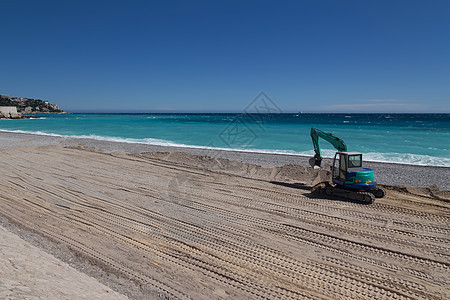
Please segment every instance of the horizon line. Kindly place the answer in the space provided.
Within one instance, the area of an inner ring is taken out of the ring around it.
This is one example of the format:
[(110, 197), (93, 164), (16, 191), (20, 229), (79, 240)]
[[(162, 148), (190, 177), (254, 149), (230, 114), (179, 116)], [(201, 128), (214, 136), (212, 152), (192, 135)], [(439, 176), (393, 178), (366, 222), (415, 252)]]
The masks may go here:
[(73, 111), (65, 111), (65, 113), (74, 114), (91, 114), (89, 113), (96, 114), (156, 114), (194, 114), (450, 114), (450, 112), (387, 112), (383, 111), (375, 112), (367, 112), (363, 111), (355, 112), (348, 112), (326, 111), (291, 111), (276, 113), (263, 113), (236, 111), (185, 111), (181, 110), (167, 111), (154, 110), (156, 111), (119, 111), (113, 110), (109, 111), (101, 110), (77, 110)]

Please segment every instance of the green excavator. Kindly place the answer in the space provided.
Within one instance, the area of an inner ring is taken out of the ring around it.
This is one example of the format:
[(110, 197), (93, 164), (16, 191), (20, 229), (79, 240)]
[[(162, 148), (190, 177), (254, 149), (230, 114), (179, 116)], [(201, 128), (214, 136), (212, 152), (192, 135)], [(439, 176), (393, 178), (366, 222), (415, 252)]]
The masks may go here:
[(363, 168), (362, 153), (356, 152), (351, 152), (347, 151), (347, 147), (344, 141), (330, 133), (327, 133), (311, 127), (311, 137), (314, 146), (315, 156), (309, 160), (312, 167), (321, 167), (322, 159), (319, 138), (326, 140), (338, 150), (334, 157), (331, 171), (333, 185), (328, 182), (324, 183), (320, 183), (312, 188), (312, 193), (332, 196), (369, 203), (373, 203), (376, 198), (381, 198), (385, 196), (386, 192), (382, 187), (377, 186), (374, 176), (374, 170), (367, 168)]

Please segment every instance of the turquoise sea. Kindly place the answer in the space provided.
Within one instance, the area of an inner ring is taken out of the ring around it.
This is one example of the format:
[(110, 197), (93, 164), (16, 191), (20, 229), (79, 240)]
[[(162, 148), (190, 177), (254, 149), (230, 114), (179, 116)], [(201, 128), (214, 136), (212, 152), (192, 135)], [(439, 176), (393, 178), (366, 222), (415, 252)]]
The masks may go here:
[[(20, 132), (71, 137), (85, 137), (102, 140), (187, 147), (235, 149), (253, 152), (282, 153), (313, 156), (313, 149), (310, 137), (310, 128), (314, 127), (327, 132), (331, 132), (345, 141), (350, 151), (358, 151), (364, 153), (364, 160), (450, 167), (450, 114), (296, 114), (177, 114), (85, 114), (39, 115), (39, 119), (6, 120), (0, 119), (0, 131)], [(327, 142), (321, 141), (324, 157), (331, 157), (335, 151)]]

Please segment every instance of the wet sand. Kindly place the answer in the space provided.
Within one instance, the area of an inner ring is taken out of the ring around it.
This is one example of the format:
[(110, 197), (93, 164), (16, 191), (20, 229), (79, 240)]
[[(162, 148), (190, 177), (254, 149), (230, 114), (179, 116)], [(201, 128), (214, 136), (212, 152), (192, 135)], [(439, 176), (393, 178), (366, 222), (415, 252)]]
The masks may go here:
[[(10, 231), (98, 281), (131, 298), (255, 299), (259, 298), (280, 299), (340, 299), (445, 298), (450, 292), (450, 234), (450, 193), (433, 187), (394, 186), (396, 174), (388, 174), (388, 196), (370, 205), (346, 201), (316, 197), (310, 194), (309, 189), (314, 183), (326, 179), (327, 171), (313, 171), (297, 157), (247, 154), (224, 151), (196, 153), (215, 157), (197, 156), (162, 147), (152, 153), (147, 145), (122, 144), (48, 137), (46, 141), (32, 136), (1, 133), (0, 137), (2, 174), (0, 178), (0, 223)], [(448, 178), (448, 168), (424, 168), (428, 172)], [(410, 166), (416, 173), (410, 180), (411, 185), (417, 185), (421, 168)], [(393, 169), (403, 174), (404, 165), (392, 165)], [(21, 287), (31, 283), (25, 279), (17, 279)], [(282, 165), (291, 159), (298, 165)]]

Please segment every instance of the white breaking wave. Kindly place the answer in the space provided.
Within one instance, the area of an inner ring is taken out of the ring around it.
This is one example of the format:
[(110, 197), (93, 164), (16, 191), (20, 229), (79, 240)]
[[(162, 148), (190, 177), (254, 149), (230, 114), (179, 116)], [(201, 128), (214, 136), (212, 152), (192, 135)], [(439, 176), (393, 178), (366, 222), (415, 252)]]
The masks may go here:
[[(380, 162), (400, 164), (405, 164), (427, 166), (435, 166), (450, 167), (450, 158), (435, 157), (433, 156), (416, 154), (404, 153), (382, 153), (371, 152), (367, 153), (363, 153), (363, 160), (365, 161)], [(334, 158), (335, 152), (336, 151), (325, 149), (321, 151), (323, 158)], [(309, 156), (314, 156), (314, 151), (310, 149), (309, 151), (299, 152), (298, 155)]]
[(368, 161), (384, 162), (402, 164), (407, 164), (429, 166), (437, 166), (450, 167), (450, 158), (434, 157), (434, 156), (414, 154), (404, 153), (364, 153), (364, 159)]
[[(103, 141), (127, 143), (142, 144), (161, 146), (215, 150), (233, 151), (256, 153), (290, 155), (305, 156), (310, 157), (314, 156), (314, 150), (310, 150), (298, 152), (291, 150), (255, 149), (249, 148), (236, 148), (214, 147), (183, 144), (160, 139), (148, 138), (138, 139), (130, 138), (110, 137), (94, 135), (65, 135), (35, 131), (11, 130), (0, 130), (0, 132), (21, 133), (66, 138), (91, 139)], [(450, 158), (435, 157), (427, 155), (412, 154), (406, 153), (382, 153), (371, 152), (367, 153), (363, 153), (363, 160), (366, 161), (379, 162), (428, 166), (435, 166), (450, 167)], [(322, 149), (321, 153), (324, 158), (334, 158), (335, 150)]]

